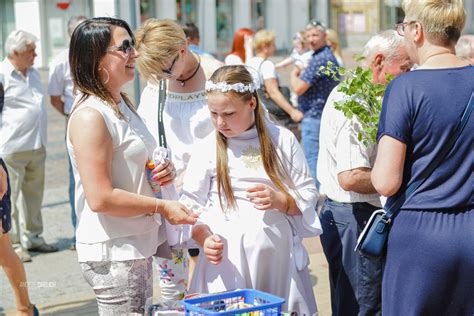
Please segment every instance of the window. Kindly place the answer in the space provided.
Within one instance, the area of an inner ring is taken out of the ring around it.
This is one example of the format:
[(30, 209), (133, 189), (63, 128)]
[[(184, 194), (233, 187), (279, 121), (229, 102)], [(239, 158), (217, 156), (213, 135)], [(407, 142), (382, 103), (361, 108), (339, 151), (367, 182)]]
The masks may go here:
[(232, 45), (233, 36), (233, 32), (232, 7), (232, 2), (227, 0), (216, 0), (216, 22), (217, 44), (217, 49), (219, 52), (226, 53), (229, 51)]
[(176, 1), (177, 11), (176, 9), (177, 15), (177, 20), (182, 24), (189, 23), (193, 23), (197, 24), (197, 11), (198, 5), (197, 0), (178, 0)]

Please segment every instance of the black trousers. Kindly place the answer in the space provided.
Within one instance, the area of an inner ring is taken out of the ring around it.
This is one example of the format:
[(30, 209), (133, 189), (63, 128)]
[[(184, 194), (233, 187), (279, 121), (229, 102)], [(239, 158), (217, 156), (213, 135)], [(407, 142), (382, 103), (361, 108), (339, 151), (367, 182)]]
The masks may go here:
[(332, 314), (344, 316), (357, 315), (381, 315), (381, 297), (382, 263), (378, 261), (374, 261), (361, 256), (354, 250), (358, 237), (370, 216), (377, 208), (367, 203), (339, 203), (326, 198), (320, 216), (323, 232), (320, 238), (329, 266), (329, 276), (330, 282)]

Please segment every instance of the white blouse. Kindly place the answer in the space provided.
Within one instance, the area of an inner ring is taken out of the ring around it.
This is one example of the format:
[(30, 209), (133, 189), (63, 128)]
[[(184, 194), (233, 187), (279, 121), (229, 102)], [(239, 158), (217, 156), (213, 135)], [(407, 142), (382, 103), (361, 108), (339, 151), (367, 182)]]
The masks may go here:
[[(86, 199), (82, 180), (78, 172), (74, 146), (70, 143), (69, 128), (67, 134), (67, 147), (73, 169), (76, 186), (75, 197), (76, 212), (78, 220), (76, 235), (76, 245), (79, 262), (94, 261), (116, 261), (146, 258), (156, 253), (157, 247), (166, 240), (165, 228), (161, 223), (161, 215), (148, 216), (144, 215), (129, 217), (118, 217), (92, 211)], [(120, 107), (126, 119), (119, 119), (111, 108), (98, 98), (91, 96), (72, 112), (69, 123), (73, 120), (76, 113), (87, 107), (98, 111), (102, 116), (112, 139), (113, 145), (112, 174), (112, 185), (116, 188), (147, 196), (155, 197), (147, 180), (145, 165), (156, 145), (155, 141), (138, 115), (131, 111), (122, 100)], [(94, 128), (88, 125), (83, 128)]]
[[(178, 93), (167, 91), (166, 101), (163, 116), (165, 134), (168, 146), (171, 150), (172, 154), (172, 160), (176, 168), (177, 176), (175, 183), (178, 193), (182, 185), (182, 180), (189, 160), (191, 155), (193, 145), (198, 141), (203, 139), (214, 130), (207, 104), (206, 91), (202, 91), (187, 93)], [(150, 132), (158, 144), (158, 105), (159, 87), (149, 82), (141, 94), (140, 105), (137, 111), (144, 121)]]

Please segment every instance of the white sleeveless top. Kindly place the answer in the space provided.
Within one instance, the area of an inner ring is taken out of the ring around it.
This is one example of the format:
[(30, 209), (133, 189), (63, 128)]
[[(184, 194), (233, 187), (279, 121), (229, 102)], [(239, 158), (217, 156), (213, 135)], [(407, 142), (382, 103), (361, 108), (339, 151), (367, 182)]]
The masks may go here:
[[(146, 258), (156, 253), (157, 247), (167, 239), (164, 227), (161, 223), (161, 215), (150, 216), (144, 215), (129, 217), (118, 217), (92, 211), (87, 202), (82, 182), (77, 167), (74, 148), (70, 141), (68, 128), (67, 135), (67, 147), (73, 169), (75, 181), (75, 204), (78, 223), (76, 233), (76, 244), (79, 262), (94, 261), (116, 261)], [(147, 180), (145, 166), (153, 151), (156, 146), (156, 142), (139, 116), (129, 109), (123, 100), (119, 106), (125, 118), (120, 120), (113, 110), (100, 99), (92, 96), (85, 101), (71, 114), (70, 121), (78, 111), (86, 107), (91, 108), (99, 112), (102, 116), (113, 141), (112, 178), (113, 187), (145, 196), (155, 197)], [(95, 128), (92, 126), (84, 126), (84, 128)]]

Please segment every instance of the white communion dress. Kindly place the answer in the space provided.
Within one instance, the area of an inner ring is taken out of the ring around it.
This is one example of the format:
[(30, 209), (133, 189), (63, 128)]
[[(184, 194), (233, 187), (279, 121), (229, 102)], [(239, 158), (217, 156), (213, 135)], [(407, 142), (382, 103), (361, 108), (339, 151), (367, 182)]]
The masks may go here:
[(310, 279), (308, 254), (301, 242), (303, 237), (315, 236), (321, 234), (321, 226), (315, 210), (318, 198), (318, 193), (311, 175), (303, 152), (295, 136), (288, 130), (267, 121), (267, 125), (279, 155), (295, 185), (295, 189), (290, 191), (303, 215), (289, 216), (278, 210), (259, 211), (246, 197), (246, 189), (260, 183), (266, 184), (276, 189), (265, 172), (261, 159), (258, 135), (255, 127), (236, 137), (228, 138), (228, 169), (238, 209), (224, 212), (220, 207), (217, 189), (216, 172), (216, 146), (215, 133), (211, 134), (199, 144), (191, 157), (184, 181), (183, 194), (207, 208), (207, 212), (201, 214), (198, 224), (207, 224), (213, 233), (220, 235), (225, 245), (222, 262), (217, 265), (210, 264), (205, 255), (200, 256), (191, 283), (190, 292), (211, 293), (241, 288), (252, 288), (276, 295), (286, 300), (283, 310), (295, 311), (303, 315), (314, 315), (317, 311), (316, 303)]

